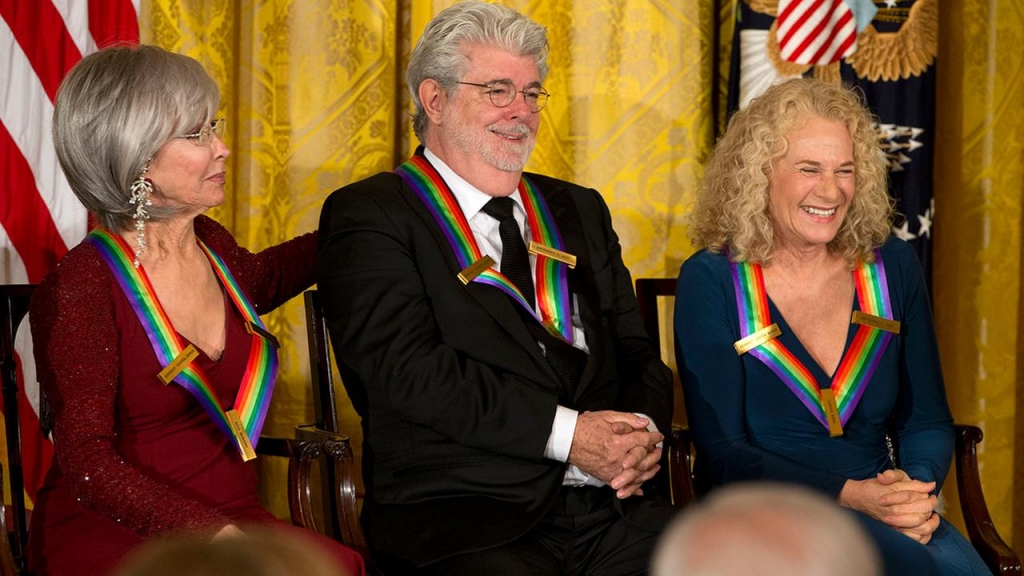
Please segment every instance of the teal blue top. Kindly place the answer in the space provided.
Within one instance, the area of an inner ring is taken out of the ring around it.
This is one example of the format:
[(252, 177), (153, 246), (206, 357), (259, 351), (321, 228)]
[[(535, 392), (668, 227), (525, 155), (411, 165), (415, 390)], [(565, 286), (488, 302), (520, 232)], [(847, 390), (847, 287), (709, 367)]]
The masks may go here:
[[(739, 481), (768, 480), (803, 484), (836, 498), (847, 479), (864, 480), (891, 466), (884, 434), (890, 429), (898, 440), (900, 467), (915, 479), (943, 483), (955, 448), (953, 423), (945, 393), (928, 295), (919, 261), (908, 244), (893, 237), (881, 248), (894, 318), (902, 323), (900, 333), (891, 339), (861, 399), (839, 437), (834, 437), (767, 366), (748, 353), (738, 357), (732, 344), (741, 338), (730, 264), (726, 256), (701, 250), (682, 265), (677, 285), (674, 323), (677, 366), (681, 375), (689, 425), (697, 448), (696, 475), (711, 487)], [(928, 546), (921, 545), (879, 522), (857, 514), (882, 551), (888, 573), (988, 574), (982, 562), (967, 541), (944, 521)], [(806, 366), (821, 385), (832, 379), (812, 358), (769, 297), (771, 319), (781, 327), (781, 342)], [(858, 326), (849, 325), (846, 348), (850, 346)], [(860, 309), (854, 296), (853, 310)]]
[[(686, 261), (679, 275), (675, 312), (676, 357), (684, 387), (689, 422), (699, 453), (700, 474), (713, 485), (756, 478), (806, 483), (836, 497), (847, 479), (864, 479), (890, 467), (884, 432), (890, 428), (898, 433), (901, 467), (913, 478), (942, 484), (954, 449), (954, 430), (945, 394), (928, 298), (917, 257), (906, 243), (893, 238), (880, 250), (888, 282), (894, 319), (901, 321), (901, 333), (892, 338), (841, 436), (832, 438), (826, 429), (768, 367), (749, 353), (738, 357), (732, 344), (741, 338), (730, 266), (726, 256), (701, 251)], [(814, 361), (769, 297), (770, 318), (782, 329), (780, 340), (824, 387), (832, 378)], [(847, 349), (859, 325), (849, 324)], [(860, 309), (854, 296), (853, 309)]]

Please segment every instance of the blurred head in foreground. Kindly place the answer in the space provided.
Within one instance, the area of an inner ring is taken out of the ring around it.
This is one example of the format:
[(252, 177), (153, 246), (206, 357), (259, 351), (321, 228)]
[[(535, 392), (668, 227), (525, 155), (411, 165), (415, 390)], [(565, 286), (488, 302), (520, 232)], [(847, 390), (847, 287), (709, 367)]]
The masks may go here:
[(279, 532), (269, 532), (247, 527), (245, 535), (211, 540), (209, 536), (192, 535), (155, 539), (139, 548), (128, 557), (113, 576), (349, 576), (329, 557), (309, 543)]
[(867, 535), (850, 514), (825, 497), (801, 487), (767, 483), (736, 485), (721, 489), (704, 501), (689, 508), (669, 526), (660, 540), (652, 566), (652, 576), (749, 576), (879, 576), (881, 572), (878, 553)]

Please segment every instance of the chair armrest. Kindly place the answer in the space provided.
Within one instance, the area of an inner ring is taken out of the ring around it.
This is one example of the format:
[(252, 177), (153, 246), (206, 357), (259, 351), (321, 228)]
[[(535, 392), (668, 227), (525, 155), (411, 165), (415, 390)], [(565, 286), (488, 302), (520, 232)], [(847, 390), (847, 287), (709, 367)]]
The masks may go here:
[(334, 467), (335, 486), (332, 487), (341, 539), (343, 543), (361, 553), (365, 559), (369, 559), (368, 549), (359, 518), (360, 508), (358, 500), (364, 496), (356, 490), (354, 454), (348, 435), (333, 433), (311, 426), (299, 426), (297, 430), (297, 437), (318, 442), (322, 447), (324, 453)]
[(674, 507), (681, 508), (695, 499), (695, 491), (692, 473), (692, 443), (688, 427), (673, 426), (668, 453), (670, 477), (671, 500)]
[(1021, 563), (1019, 558), (1009, 546), (1001, 539), (994, 526), (982, 491), (977, 458), (977, 444), (982, 440), (983, 434), (980, 428), (972, 425), (956, 425), (955, 447), (956, 471), (959, 498), (970, 541), (993, 573), (997, 575), (1021, 575)]
[(261, 436), (256, 449), (256, 454), (288, 458), (288, 496), (291, 521), (294, 525), (317, 531), (317, 526), (313, 511), (311, 491), (311, 463), (320, 458), (323, 452), (319, 442), (309, 440)]

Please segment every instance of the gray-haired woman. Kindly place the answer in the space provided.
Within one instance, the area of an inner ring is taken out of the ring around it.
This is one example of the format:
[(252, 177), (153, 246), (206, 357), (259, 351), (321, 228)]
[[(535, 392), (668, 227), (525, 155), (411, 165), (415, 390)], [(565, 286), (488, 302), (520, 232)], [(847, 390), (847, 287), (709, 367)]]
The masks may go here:
[(217, 539), (244, 533), (247, 524), (263, 524), (313, 540), (353, 574), (364, 572), (359, 555), (333, 541), (282, 523), (261, 507), (256, 490), (257, 477), (250, 461), (276, 376), (278, 344), (259, 318), (313, 283), (315, 239), (311, 233), (255, 254), (239, 246), (227, 230), (202, 213), (223, 201), (229, 151), (222, 138), (224, 121), (216, 117), (220, 90), (197, 61), (153, 46), (107, 48), (84, 58), (67, 76), (59, 91), (54, 114), (54, 138), (59, 159), (74, 193), (101, 223), (42, 283), (31, 302), (32, 328), (41, 385), (51, 407), (56, 458), (36, 503), (29, 540), (29, 565), (35, 574), (107, 574), (129, 550), (158, 534), (199, 531)]

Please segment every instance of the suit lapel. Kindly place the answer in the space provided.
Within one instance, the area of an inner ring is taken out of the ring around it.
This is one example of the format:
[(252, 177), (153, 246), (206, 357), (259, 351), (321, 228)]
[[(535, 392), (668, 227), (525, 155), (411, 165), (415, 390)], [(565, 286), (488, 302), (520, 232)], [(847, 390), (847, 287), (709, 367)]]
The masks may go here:
[[(544, 357), (540, 349), (511, 300), (500, 289), (473, 282), (464, 286), (466, 290), (480, 305), (510, 336), (513, 340), (528, 351), (538, 368), (557, 381), (557, 376)], [(444, 233), (425, 206), (404, 180), (400, 179), (407, 203), (429, 231), (444, 257), (454, 281), (462, 285), (456, 278), (461, 269), (458, 261)]]
[(604, 339), (598, 337), (593, 331), (600, 323), (598, 314), (599, 304), (596, 288), (593, 283), (594, 277), (591, 258), (577, 207), (568, 190), (564, 188), (556, 188), (549, 191), (540, 189), (539, 193), (543, 195), (547, 202), (561, 234), (566, 251), (578, 257), (576, 267), (569, 270), (569, 281), (570, 293), (575, 296), (575, 300), (586, 337), (589, 350), (587, 361), (574, 395), (575, 399), (580, 398), (582, 392), (593, 379), (598, 366), (596, 359), (604, 357), (607, 351), (603, 349)]

